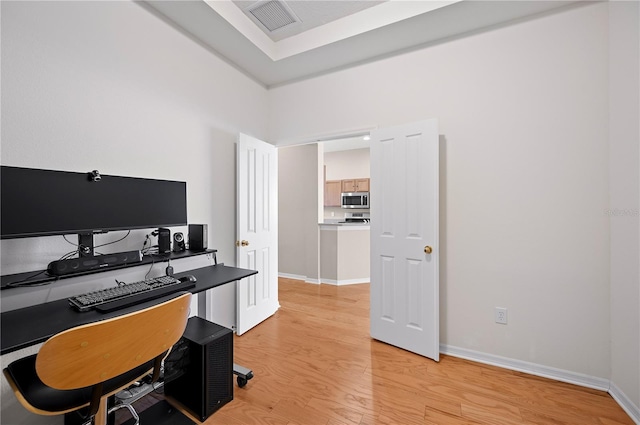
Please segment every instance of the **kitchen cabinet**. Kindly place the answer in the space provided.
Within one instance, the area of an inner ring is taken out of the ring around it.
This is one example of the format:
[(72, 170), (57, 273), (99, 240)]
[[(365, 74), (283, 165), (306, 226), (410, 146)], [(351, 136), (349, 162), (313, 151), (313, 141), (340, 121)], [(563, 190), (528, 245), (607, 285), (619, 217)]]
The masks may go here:
[(324, 199), (324, 207), (341, 207), (342, 180), (329, 180), (325, 182)]
[(368, 192), (370, 184), (369, 185), (370, 179), (366, 178), (360, 179), (352, 179), (342, 180), (342, 192)]

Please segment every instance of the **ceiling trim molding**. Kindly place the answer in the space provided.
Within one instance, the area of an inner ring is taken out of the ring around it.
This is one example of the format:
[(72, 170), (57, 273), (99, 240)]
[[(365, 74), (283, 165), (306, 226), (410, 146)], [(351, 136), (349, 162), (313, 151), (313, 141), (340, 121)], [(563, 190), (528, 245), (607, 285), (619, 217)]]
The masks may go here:
[(275, 60), (275, 43), (248, 17), (237, 7), (233, 4), (231, 0), (205, 0), (205, 3), (257, 47), (272, 60)]
[(282, 59), (355, 36), (388, 25), (466, 0), (433, 1), (401, 0), (389, 0), (380, 4), (309, 30), (300, 34), (279, 41), (276, 46), (277, 60)]
[(204, 2), (242, 34), (274, 62), (333, 43), (388, 25), (467, 0), (435, 0), (431, 1), (417, 0), (390, 0), (359, 12), (328, 23), (291, 37), (275, 42), (268, 37), (257, 25), (229, 0), (207, 0)]
[(377, 125), (370, 125), (365, 127), (360, 127), (348, 129), (344, 129), (332, 132), (317, 133), (315, 134), (299, 137), (284, 139), (274, 142), (274, 145), (278, 147), (284, 147), (308, 144), (313, 143), (319, 143), (362, 136), (369, 134), (380, 127)]

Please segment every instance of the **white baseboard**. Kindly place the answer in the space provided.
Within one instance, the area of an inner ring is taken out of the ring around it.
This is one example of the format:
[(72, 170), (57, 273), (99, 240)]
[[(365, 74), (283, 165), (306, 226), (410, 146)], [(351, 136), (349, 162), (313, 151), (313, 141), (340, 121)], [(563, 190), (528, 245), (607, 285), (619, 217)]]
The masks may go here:
[(615, 383), (611, 382), (610, 384), (609, 393), (614, 399), (631, 418), (636, 424), (640, 425), (640, 407), (635, 405), (616, 385)]
[(519, 360), (512, 359), (467, 349), (441, 344), (440, 349), (441, 353), (477, 362), (491, 365), (560, 381), (581, 386), (609, 392), (610, 381), (608, 379), (600, 378), (546, 366)]
[(302, 280), (303, 282), (306, 278), (306, 276), (292, 274), (284, 273), (279, 273), (278, 276), (279, 277), (297, 280)]
[(280, 273), (279, 272), (278, 277), (286, 278), (290, 279), (303, 281), (307, 283), (318, 284), (321, 282), (317, 279), (310, 279), (306, 277), (308, 276), (299, 275), (284, 273)]
[(349, 279), (337, 280), (321, 278), (321, 283), (322, 283), (339, 286), (346, 285), (359, 284), (366, 283), (370, 283), (370, 279), (368, 278), (354, 279)]
[(612, 397), (630, 417), (636, 424), (640, 425), (640, 407), (636, 406), (614, 383), (607, 379), (595, 377), (587, 375), (528, 362), (503, 357), (467, 349), (441, 344), (440, 349), (440, 353), (481, 363), (526, 373), (572, 384), (604, 391), (609, 393)]
[(325, 278), (317, 279), (311, 279), (306, 276), (284, 273), (279, 273), (278, 276), (279, 277), (303, 281), (307, 283), (318, 284), (322, 283), (327, 284), (340, 286), (343, 285), (359, 284), (364, 283), (369, 283), (370, 279), (368, 278), (341, 280), (323, 279)]

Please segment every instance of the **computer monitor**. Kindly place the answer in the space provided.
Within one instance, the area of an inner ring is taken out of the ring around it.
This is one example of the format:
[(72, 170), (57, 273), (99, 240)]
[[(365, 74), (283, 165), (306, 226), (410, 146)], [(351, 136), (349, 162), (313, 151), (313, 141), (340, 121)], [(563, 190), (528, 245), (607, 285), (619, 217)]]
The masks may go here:
[(0, 170), (0, 221), (0, 237), (4, 239), (70, 234), (89, 235), (111, 231), (187, 225), (186, 194), (186, 182), (107, 175), (101, 175), (98, 171), (79, 172), (61, 171), (2, 166)]

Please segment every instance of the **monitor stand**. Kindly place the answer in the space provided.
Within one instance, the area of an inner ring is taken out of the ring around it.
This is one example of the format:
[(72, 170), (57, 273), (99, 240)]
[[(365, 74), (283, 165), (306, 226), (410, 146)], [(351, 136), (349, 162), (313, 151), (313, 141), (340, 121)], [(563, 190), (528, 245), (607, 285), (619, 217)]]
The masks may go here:
[(77, 235), (78, 237), (78, 251), (79, 257), (94, 257), (94, 240), (93, 233), (81, 233)]

